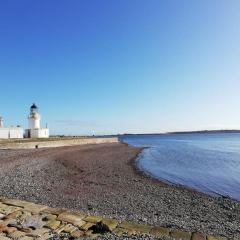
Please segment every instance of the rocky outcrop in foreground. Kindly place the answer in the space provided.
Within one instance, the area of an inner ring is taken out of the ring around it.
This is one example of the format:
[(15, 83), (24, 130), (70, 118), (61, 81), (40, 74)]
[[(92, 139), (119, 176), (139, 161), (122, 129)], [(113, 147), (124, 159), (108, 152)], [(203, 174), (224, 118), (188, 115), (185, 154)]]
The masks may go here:
[(220, 238), (212, 236), (207, 236), (203, 234), (188, 232), (170, 228), (158, 227), (154, 227), (149, 225), (137, 224), (125, 221), (119, 221), (115, 219), (109, 219), (98, 216), (93, 216), (78, 212), (71, 212), (65, 209), (52, 208), (42, 205), (20, 200), (6, 199), (0, 199), (0, 240), (4, 240), (17, 239), (21, 240), (44, 239), (73, 239), (126, 239), (160, 239), (193, 240), (222, 240), (227, 238)]

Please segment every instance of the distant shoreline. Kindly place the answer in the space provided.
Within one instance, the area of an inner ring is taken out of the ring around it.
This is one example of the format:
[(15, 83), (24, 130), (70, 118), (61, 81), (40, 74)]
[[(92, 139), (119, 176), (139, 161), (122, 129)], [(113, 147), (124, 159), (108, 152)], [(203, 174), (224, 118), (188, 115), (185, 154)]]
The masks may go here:
[(203, 134), (220, 133), (240, 133), (240, 130), (202, 130), (198, 131), (178, 131), (174, 132), (158, 133), (141, 133), (137, 134), (131, 133), (120, 134), (119, 136), (136, 135), (136, 136), (141, 135), (141, 136), (144, 135), (159, 135), (182, 134)]

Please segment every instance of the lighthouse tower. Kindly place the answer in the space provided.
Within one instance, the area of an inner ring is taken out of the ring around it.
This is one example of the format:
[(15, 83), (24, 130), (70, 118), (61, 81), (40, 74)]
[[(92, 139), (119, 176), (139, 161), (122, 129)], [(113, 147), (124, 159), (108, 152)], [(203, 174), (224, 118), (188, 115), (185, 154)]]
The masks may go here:
[(30, 109), (30, 113), (28, 117), (29, 129), (40, 129), (40, 122), (41, 118), (39, 112), (38, 114), (38, 109), (36, 105), (34, 104), (33, 104)]
[(48, 138), (49, 136), (49, 129), (47, 128), (41, 128), (40, 123), (41, 117), (38, 111), (38, 108), (34, 102), (30, 108), (30, 113), (28, 116), (28, 124), (29, 128), (26, 130), (25, 137), (34, 138)]
[(0, 115), (0, 127), (4, 128), (2, 127), (4, 127), (3, 123), (3, 119)]

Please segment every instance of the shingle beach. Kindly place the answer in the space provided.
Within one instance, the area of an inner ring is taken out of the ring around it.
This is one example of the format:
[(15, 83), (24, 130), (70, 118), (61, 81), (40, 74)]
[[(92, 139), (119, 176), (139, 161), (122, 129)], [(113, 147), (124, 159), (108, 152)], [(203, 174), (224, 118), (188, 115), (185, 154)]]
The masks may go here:
[(93, 214), (141, 223), (145, 223), (157, 226), (171, 227), (193, 232), (201, 232), (231, 238), (240, 238), (240, 203), (227, 198), (215, 198), (180, 187), (175, 187), (147, 177), (136, 169), (135, 160), (141, 150), (121, 143), (105, 144), (55, 148), (20, 150), (0, 150), (0, 196), (30, 201), (54, 207), (61, 207)]

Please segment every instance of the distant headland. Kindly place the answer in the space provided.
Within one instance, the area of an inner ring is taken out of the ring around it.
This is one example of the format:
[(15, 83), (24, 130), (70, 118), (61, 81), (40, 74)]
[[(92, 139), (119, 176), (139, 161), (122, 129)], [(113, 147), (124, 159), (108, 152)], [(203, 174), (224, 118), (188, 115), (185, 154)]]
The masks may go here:
[(191, 131), (178, 131), (174, 132), (158, 133), (147, 133), (137, 134), (127, 133), (121, 135), (157, 135), (174, 134), (202, 134), (219, 133), (240, 133), (240, 130), (236, 130), (232, 129), (233, 130), (207, 130)]

